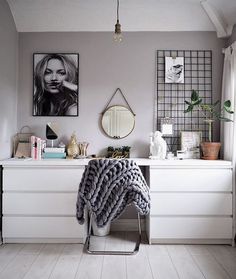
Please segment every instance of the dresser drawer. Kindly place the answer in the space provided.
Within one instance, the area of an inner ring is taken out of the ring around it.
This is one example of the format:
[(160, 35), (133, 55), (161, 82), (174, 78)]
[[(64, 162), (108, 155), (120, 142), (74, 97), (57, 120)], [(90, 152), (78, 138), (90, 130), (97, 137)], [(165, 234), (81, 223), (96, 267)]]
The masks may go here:
[(232, 170), (228, 169), (160, 169), (150, 168), (150, 188), (151, 192), (163, 192), (174, 191), (181, 192), (188, 191), (188, 192), (192, 191), (196, 192), (197, 191), (231, 192), (232, 190)]
[(35, 215), (66, 215), (75, 216), (76, 210), (77, 193), (3, 193), (3, 215), (26, 215), (30, 216)]
[(77, 191), (79, 184), (81, 180), (84, 169), (84, 167), (72, 168), (53, 168), (47, 167), (49, 168), (8, 168), (4, 169), (3, 174), (3, 191)]
[(75, 217), (3, 217), (3, 238), (80, 238), (82, 243), (82, 239), (85, 234), (85, 226), (79, 225)]
[(163, 193), (151, 193), (151, 215), (225, 215), (232, 216), (232, 194), (224, 193)]
[(232, 218), (214, 217), (150, 217), (150, 228), (151, 242), (155, 239), (232, 239)]

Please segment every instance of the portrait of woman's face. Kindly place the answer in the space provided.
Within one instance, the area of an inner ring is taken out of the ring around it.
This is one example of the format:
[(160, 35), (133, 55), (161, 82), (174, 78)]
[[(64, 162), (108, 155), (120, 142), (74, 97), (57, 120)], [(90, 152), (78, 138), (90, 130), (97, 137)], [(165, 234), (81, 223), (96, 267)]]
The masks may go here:
[(33, 116), (78, 116), (79, 90), (79, 82), (78, 78), (79, 64), (79, 54), (51, 53), (36, 53), (33, 57), (33, 65), (34, 73), (33, 78), (34, 82), (33, 87)]
[(45, 90), (53, 94), (59, 93), (62, 88), (63, 82), (67, 78), (67, 74), (64, 66), (61, 60), (57, 59), (50, 59), (47, 64), (44, 74), (44, 84)]

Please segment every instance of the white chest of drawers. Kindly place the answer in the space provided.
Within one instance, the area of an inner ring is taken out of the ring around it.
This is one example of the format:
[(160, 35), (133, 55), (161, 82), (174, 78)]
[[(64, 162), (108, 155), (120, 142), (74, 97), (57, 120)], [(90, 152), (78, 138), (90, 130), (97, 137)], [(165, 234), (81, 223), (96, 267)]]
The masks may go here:
[[(146, 159), (135, 159), (138, 165), (144, 166), (147, 171), (147, 179), (150, 186), (151, 200), (151, 212), (146, 218), (146, 229), (148, 237), (150, 243), (232, 243), (235, 234), (234, 221), (235, 196), (231, 162), (222, 161), (187, 160), (183, 161), (158, 161)], [(3, 167), (3, 239), (4, 243), (17, 242), (83, 242), (86, 235), (86, 224), (83, 226), (79, 225), (75, 217), (77, 192), (81, 177), (88, 160), (49, 160), (22, 162), (12, 160), (0, 162)]]
[(234, 237), (233, 220), (233, 203), (234, 201), (233, 190), (232, 169), (230, 164), (224, 164), (222, 161), (219, 166), (216, 161), (208, 165), (190, 165), (186, 162), (169, 165), (150, 166), (149, 172), (150, 178), (151, 208), (150, 215), (147, 221), (148, 238), (150, 243), (202, 243), (232, 243)]
[(2, 235), (4, 243), (17, 242), (73, 242), (82, 243), (86, 235), (86, 231), (85, 226), (79, 225), (75, 217), (76, 209), (76, 203), (78, 188), (85, 166), (36, 165), (27, 163), (29, 165), (8, 165), (3, 167), (3, 209), (2, 226), (3, 228)]

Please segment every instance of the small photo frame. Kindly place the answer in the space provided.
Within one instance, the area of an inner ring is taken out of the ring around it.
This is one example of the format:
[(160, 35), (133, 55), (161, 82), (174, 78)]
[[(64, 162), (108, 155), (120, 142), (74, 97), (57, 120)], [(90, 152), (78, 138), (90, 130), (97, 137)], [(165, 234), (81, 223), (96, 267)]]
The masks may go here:
[(174, 134), (174, 119), (172, 118), (166, 117), (161, 119), (161, 131), (162, 135), (168, 137), (172, 137)]
[(165, 57), (165, 83), (184, 83), (184, 57)]
[(182, 131), (180, 132), (181, 144), (181, 150), (186, 152), (186, 158), (193, 159), (199, 159), (200, 157), (200, 144), (202, 140), (202, 132), (200, 131)]
[(79, 92), (79, 80), (78, 76), (79, 68), (79, 53), (35, 53), (33, 56), (33, 116), (78, 116)]

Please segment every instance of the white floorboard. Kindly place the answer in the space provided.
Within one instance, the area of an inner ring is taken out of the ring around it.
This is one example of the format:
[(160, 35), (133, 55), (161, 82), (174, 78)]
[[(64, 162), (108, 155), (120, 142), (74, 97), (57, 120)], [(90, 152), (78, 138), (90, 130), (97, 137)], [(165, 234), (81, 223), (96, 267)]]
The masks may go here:
[(171, 259), (168, 253), (167, 249), (165, 245), (150, 245), (145, 247), (148, 257), (152, 271), (153, 277), (156, 279), (179, 279), (178, 274), (174, 265), (173, 264)]
[(23, 278), (26, 279), (48, 279), (52, 273), (55, 267), (61, 253), (65, 245), (63, 244), (46, 244), (41, 251), (41, 252), (34, 262), (29, 270)]
[(82, 249), (82, 245), (76, 244), (66, 244), (64, 248), (58, 259), (56, 264), (51, 274), (50, 279), (74, 279), (80, 263), (82, 255), (83, 250)]
[[(91, 255), (84, 253), (83, 253), (77, 272), (75, 279), (100, 279), (101, 277), (102, 268), (103, 264), (103, 256)], [(96, 237), (92, 236), (90, 242), (90, 248), (93, 250), (103, 250), (105, 249), (105, 245), (106, 237)]]
[(42, 244), (26, 244), (20, 251), (16, 256), (7, 266), (3, 271), (0, 276), (1, 279), (20, 279), (24, 277), (39, 254), (43, 246)]
[(229, 250), (228, 250), (223, 246), (219, 246), (219, 245), (217, 246), (213, 246), (208, 248), (210, 252), (216, 260), (224, 269), (231, 278), (234, 279), (236, 278), (236, 256), (235, 258), (233, 257), (232, 256)]
[[(91, 255), (83, 252), (83, 245), (79, 244), (5, 244), (0, 247), (0, 279), (236, 279), (236, 248), (225, 245), (150, 245), (144, 240), (137, 255), (131, 256), (115, 256)], [(138, 235), (130, 232), (115, 232), (106, 237), (91, 237), (91, 249), (98, 250), (133, 250), (137, 236)]]
[[(101, 279), (111, 279), (126, 279), (126, 265), (125, 256), (105, 255), (103, 261), (102, 274)], [(108, 237), (106, 240), (105, 246), (105, 250), (110, 251), (120, 250), (124, 250), (125, 248), (124, 242), (122, 242), (122, 239), (125, 239), (125, 234), (121, 232), (114, 232), (112, 237)]]
[(230, 253), (235, 259), (236, 257), (236, 247), (228, 246), (224, 246)]
[[(213, 245), (188, 245), (187, 248), (190, 253), (192, 256), (196, 264), (200, 269), (203, 273), (206, 279), (228, 279), (230, 278), (227, 273), (224, 269), (220, 262), (219, 263), (213, 255), (212, 256), (211, 250), (213, 247), (217, 247), (219, 246)], [(223, 245), (221, 247), (225, 249)]]
[(211, 255), (195, 255), (194, 258), (196, 262), (196, 263), (202, 271), (206, 279), (230, 279), (230, 278), (226, 272), (217, 262)]
[(192, 257), (189, 253), (184, 245), (168, 245), (167, 248), (168, 251), (174, 266), (175, 267), (177, 272), (180, 279), (205, 279), (203, 274), (199, 268), (195, 263)]
[(20, 251), (24, 246), (23, 244), (10, 244), (8, 245), (4, 245), (0, 246), (0, 274), (14, 259)]
[(153, 279), (151, 267), (147, 256), (145, 247), (144, 245), (140, 247), (140, 251), (135, 255), (126, 257), (127, 271), (127, 278), (130, 279), (134, 279), (132, 278), (139, 279)]

